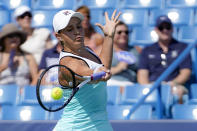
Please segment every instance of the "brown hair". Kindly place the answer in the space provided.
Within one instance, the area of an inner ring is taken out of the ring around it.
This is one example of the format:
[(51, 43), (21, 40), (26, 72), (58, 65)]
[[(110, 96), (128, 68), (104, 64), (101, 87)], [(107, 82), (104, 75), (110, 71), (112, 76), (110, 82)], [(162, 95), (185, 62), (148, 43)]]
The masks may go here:
[(81, 6), (77, 8), (76, 11), (77, 12), (89, 14), (87, 15), (90, 16), (90, 9), (86, 6)]
[[(86, 6), (84, 5), (79, 7), (74, 11), (79, 12), (83, 14), (87, 14), (87, 16), (89, 19), (90, 21), (90, 9)], [(93, 33), (94, 35), (95, 31), (92, 25), (90, 24), (88, 31), (85, 31), (85, 37), (90, 37)]]

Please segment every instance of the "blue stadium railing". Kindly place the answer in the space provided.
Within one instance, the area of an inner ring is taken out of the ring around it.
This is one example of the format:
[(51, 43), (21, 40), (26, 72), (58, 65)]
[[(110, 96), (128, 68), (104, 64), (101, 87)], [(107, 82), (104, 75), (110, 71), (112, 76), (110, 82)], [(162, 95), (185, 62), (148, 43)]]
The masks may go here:
[[(170, 75), (171, 72), (174, 71), (174, 70), (184, 59), (190, 52), (193, 49), (191, 48), (196, 48), (197, 43), (195, 40), (195, 42), (188, 45), (187, 47), (174, 62), (163, 72), (161, 76), (157, 79), (148, 93), (140, 98), (138, 102), (134, 104), (134, 105), (130, 110), (128, 114), (125, 118), (127, 120), (129, 120), (132, 113), (142, 104), (145, 100), (154, 90), (159, 88), (162, 81), (169, 75)], [(162, 114), (161, 110), (162, 111), (161, 107), (162, 107), (160, 97), (157, 98), (159, 98), (158, 101), (157, 112), (158, 118), (162, 118)], [(161, 106), (159, 106), (160, 103)]]

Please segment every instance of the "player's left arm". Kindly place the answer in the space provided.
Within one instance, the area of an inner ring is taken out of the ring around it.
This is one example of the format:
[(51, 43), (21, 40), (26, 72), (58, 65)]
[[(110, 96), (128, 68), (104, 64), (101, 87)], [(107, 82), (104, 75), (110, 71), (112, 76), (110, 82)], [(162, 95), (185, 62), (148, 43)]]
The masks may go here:
[(100, 27), (104, 34), (104, 41), (102, 49), (99, 56), (102, 62), (107, 69), (110, 69), (111, 67), (112, 58), (113, 50), (113, 41), (116, 25), (117, 25), (119, 21), (118, 19), (120, 15), (120, 11), (116, 16), (116, 10), (115, 10), (112, 15), (110, 20), (107, 14), (109, 13), (105, 12), (105, 16), (106, 24), (104, 26), (98, 23), (95, 24)]

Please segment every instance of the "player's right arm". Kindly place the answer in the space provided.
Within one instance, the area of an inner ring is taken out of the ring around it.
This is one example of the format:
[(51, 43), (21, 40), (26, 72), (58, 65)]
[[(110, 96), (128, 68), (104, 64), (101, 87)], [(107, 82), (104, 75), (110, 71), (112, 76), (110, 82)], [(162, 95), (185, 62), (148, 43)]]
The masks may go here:
[[(95, 70), (90, 69), (88, 65), (82, 60), (76, 58), (70, 57), (65, 57), (60, 60), (60, 65), (64, 65), (71, 69), (72, 71), (78, 75), (83, 76), (89, 76), (93, 74), (93, 73), (100, 72), (102, 71), (109, 72), (108, 69), (104, 68), (106, 67), (101, 67), (95, 72), (93, 71)], [(76, 81), (80, 82), (84, 80), (83, 78), (79, 77), (75, 77)], [(106, 76), (100, 80), (108, 80), (110, 76), (106, 75), (108, 76)], [(64, 74), (65, 72), (64, 76), (70, 75), (68, 73), (67, 75), (65, 71)]]
[(84, 76), (91, 76), (89, 75), (93, 74), (93, 70), (91, 70), (88, 66), (83, 60), (71, 57), (63, 57), (60, 61), (60, 65), (64, 65), (71, 69), (72, 71), (79, 75)]

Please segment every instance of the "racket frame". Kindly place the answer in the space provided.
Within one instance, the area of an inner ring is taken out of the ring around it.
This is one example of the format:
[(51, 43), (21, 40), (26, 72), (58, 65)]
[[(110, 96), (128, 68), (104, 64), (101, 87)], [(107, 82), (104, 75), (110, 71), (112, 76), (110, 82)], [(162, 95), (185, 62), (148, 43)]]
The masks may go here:
[[(51, 112), (55, 112), (60, 110), (64, 108), (71, 100), (72, 98), (78, 90), (77, 88), (73, 88), (69, 87), (73, 90), (71, 95), (67, 101), (60, 107), (56, 109), (52, 109), (45, 107), (43, 103), (42, 102), (40, 95), (40, 90), (42, 79), (46, 72), (52, 68), (56, 66), (61, 67), (63, 67), (67, 69), (71, 72), (73, 80), (72, 83), (73, 83), (73, 87), (74, 87), (76, 83), (75, 78), (75, 74), (72, 70), (67, 67), (63, 65), (55, 64), (57, 65), (54, 65), (50, 66), (43, 71), (38, 79), (36, 86), (36, 94), (38, 102), (42, 108), (46, 110), (47, 111)], [(61, 84), (61, 88), (64, 89), (70, 88), (68, 87), (64, 88)]]
[[(106, 74), (105, 72), (101, 72), (94, 74), (90, 76), (81, 76), (75, 73), (69, 68), (64, 65), (61, 65), (58, 64), (50, 66), (42, 72), (37, 82), (36, 89), (36, 94), (38, 102), (42, 108), (46, 110), (47, 111), (51, 112), (55, 112), (60, 110), (64, 108), (72, 99), (73, 97), (79, 89), (89, 82), (93, 80), (97, 80)], [(62, 90), (70, 88), (72, 89), (72, 92), (69, 98), (70, 99), (67, 99), (63, 105), (58, 108), (54, 109), (46, 108), (42, 102), (42, 101), (39, 94), (40, 90), (41, 82), (43, 77), (47, 71), (54, 67), (56, 66), (63, 67), (67, 69), (71, 72), (73, 80), (72, 83), (72, 87), (65, 87), (61, 85)], [(78, 85), (76, 87), (76, 81), (75, 76), (80, 77), (86, 79)]]

